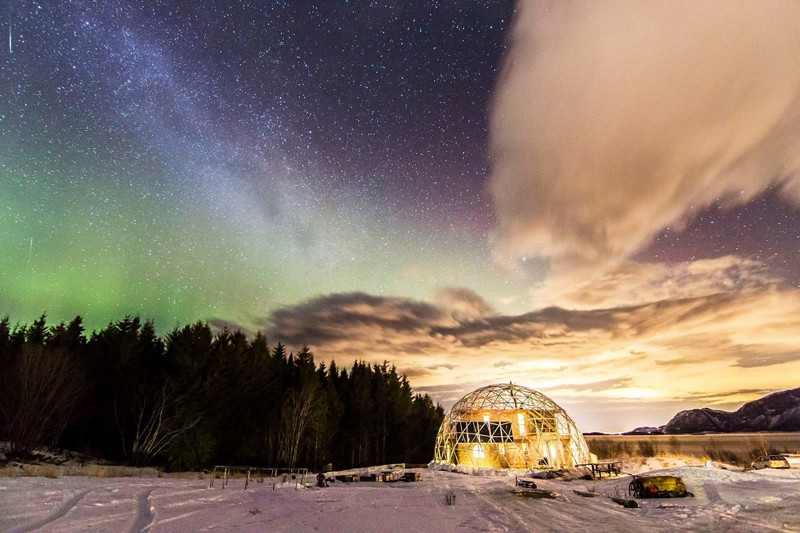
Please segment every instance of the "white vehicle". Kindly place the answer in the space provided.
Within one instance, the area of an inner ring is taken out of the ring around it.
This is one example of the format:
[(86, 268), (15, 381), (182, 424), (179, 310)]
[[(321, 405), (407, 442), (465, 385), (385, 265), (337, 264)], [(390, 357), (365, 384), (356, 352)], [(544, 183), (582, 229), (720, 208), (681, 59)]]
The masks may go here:
[(761, 456), (751, 463), (751, 468), (756, 469), (770, 468), (779, 469), (786, 469), (790, 468), (788, 460), (784, 457), (780, 455), (770, 455), (766, 456)]

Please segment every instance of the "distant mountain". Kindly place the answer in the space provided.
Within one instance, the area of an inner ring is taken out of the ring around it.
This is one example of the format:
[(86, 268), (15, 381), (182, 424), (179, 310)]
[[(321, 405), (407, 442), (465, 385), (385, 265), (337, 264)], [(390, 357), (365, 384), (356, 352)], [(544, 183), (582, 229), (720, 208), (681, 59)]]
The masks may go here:
[(644, 427), (638, 427), (633, 430), (623, 434), (630, 435), (644, 435), (661, 434), (662, 432), (660, 427), (642, 426)]
[(727, 432), (731, 433), (742, 432), (775, 431), (800, 431), (800, 387), (770, 394), (758, 400), (746, 403), (736, 411), (730, 412), (707, 408), (687, 410), (679, 412), (665, 425), (658, 428), (660, 433), (671, 434), (712, 432)]

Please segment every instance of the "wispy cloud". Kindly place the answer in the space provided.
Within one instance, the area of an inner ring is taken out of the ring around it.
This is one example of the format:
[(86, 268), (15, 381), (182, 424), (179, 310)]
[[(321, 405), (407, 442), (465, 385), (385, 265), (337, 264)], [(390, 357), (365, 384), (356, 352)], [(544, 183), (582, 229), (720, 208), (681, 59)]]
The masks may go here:
[(652, 263), (642, 264), (626, 261), (615, 267), (588, 277), (568, 273), (547, 278), (531, 289), (532, 300), (549, 305), (559, 305), (572, 308), (586, 309), (641, 304), (660, 300), (690, 298), (735, 290), (760, 287), (781, 281), (773, 276), (762, 262), (751, 259), (733, 256), (725, 256), (720, 258), (673, 263)]

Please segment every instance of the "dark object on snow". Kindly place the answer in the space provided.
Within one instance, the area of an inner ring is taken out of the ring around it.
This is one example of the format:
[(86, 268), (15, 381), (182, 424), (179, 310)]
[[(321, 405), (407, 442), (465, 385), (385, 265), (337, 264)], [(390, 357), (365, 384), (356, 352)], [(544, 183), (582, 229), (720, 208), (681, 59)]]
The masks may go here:
[(417, 472), (405, 472), (404, 474), (403, 481), (410, 482), (416, 482), (421, 480), (421, 474)]
[(682, 478), (675, 476), (652, 476), (648, 477), (634, 477), (633, 481), (629, 484), (629, 494), (634, 498), (657, 498), (693, 496), (693, 494), (687, 491)]
[(521, 488), (515, 490), (514, 494), (521, 497), (537, 499), (553, 499), (558, 498), (559, 494), (555, 492), (549, 490), (541, 489), (533, 489)]
[(519, 487), (534, 489), (538, 488), (534, 480), (529, 478), (519, 478), (515, 476), (515, 486)]
[(627, 499), (623, 498), (611, 497), (612, 501), (621, 505), (626, 508), (637, 508), (639, 507), (638, 503), (634, 500)]
[(585, 491), (573, 490), (573, 492), (580, 496), (585, 497), (594, 497), (598, 496), (598, 493)]
[(530, 473), (529, 477), (536, 479), (554, 479), (559, 477), (565, 471), (562, 469), (557, 470), (551, 469), (546, 470), (541, 470), (535, 471)]
[(328, 484), (324, 473), (320, 472), (316, 477), (317, 481), (316, 485), (317, 487), (321, 487), (323, 488), (328, 486)]

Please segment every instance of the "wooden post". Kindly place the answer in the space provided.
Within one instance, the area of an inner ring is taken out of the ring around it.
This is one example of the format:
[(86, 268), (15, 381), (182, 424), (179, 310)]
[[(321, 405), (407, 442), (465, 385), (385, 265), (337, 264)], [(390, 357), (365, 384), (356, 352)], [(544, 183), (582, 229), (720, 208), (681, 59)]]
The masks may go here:
[(245, 490), (247, 490), (248, 485), (250, 481), (250, 469), (248, 468), (246, 473), (245, 486)]

